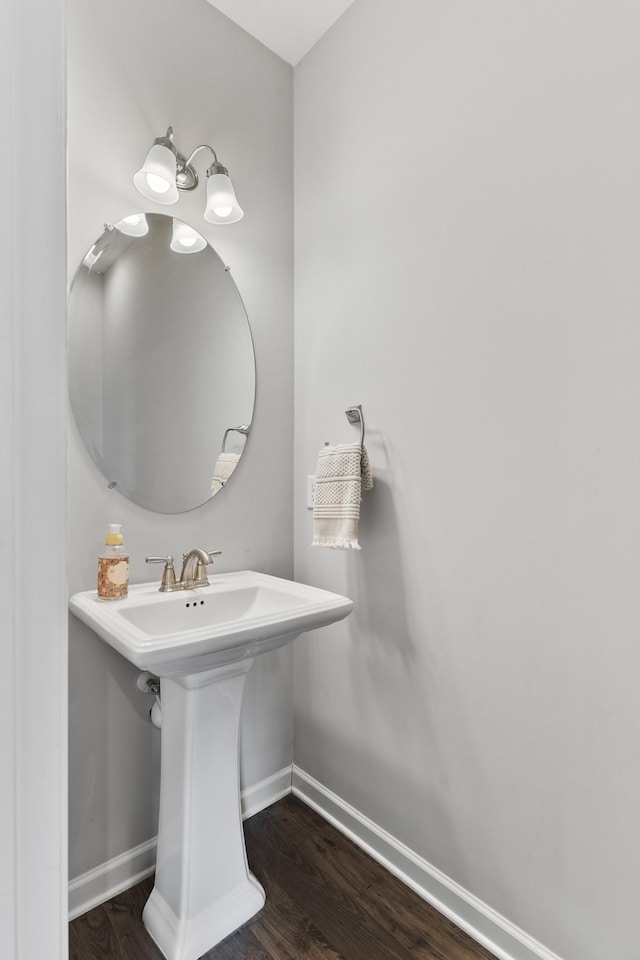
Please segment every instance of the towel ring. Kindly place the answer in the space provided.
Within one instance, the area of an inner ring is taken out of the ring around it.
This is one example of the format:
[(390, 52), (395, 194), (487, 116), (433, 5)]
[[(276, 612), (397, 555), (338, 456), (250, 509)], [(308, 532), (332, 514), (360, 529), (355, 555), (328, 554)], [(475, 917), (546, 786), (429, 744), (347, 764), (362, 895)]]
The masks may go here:
[(250, 425), (246, 424), (237, 427), (227, 428), (224, 434), (222, 444), (222, 452), (226, 452), (226, 443), (229, 432), (237, 432), (247, 437), (249, 430)]
[(361, 405), (357, 405), (348, 408), (345, 412), (347, 418), (350, 423), (355, 424), (360, 423), (361, 432), (360, 441), (361, 446), (364, 446), (365, 430), (365, 423)]

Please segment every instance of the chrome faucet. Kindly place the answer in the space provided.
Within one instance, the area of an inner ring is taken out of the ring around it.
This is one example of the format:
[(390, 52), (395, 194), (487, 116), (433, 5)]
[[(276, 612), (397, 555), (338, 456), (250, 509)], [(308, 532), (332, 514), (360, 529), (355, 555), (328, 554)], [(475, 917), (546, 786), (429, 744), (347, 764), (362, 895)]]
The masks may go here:
[(214, 556), (219, 555), (222, 551), (214, 551), (210, 553), (199, 548), (195, 548), (183, 555), (183, 565), (179, 581), (183, 589), (193, 589), (197, 587), (209, 585), (206, 570), (207, 565), (213, 563)]
[(216, 550), (208, 552), (200, 548), (195, 548), (183, 555), (183, 565), (179, 581), (176, 577), (173, 562), (173, 557), (145, 557), (147, 563), (165, 563), (161, 584), (159, 588), (160, 592), (170, 592), (201, 587), (209, 585), (206, 570), (206, 566), (214, 562), (214, 557), (221, 555), (222, 551)]

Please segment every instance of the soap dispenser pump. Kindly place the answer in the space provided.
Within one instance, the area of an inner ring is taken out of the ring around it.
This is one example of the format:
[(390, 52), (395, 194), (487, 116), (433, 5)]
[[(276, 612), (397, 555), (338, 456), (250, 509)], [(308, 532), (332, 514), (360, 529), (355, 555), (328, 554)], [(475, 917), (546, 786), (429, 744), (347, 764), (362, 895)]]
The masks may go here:
[(128, 593), (129, 567), (129, 555), (124, 546), (121, 524), (109, 524), (105, 538), (105, 546), (98, 558), (98, 569), (97, 594), (100, 599), (109, 600), (123, 599)]

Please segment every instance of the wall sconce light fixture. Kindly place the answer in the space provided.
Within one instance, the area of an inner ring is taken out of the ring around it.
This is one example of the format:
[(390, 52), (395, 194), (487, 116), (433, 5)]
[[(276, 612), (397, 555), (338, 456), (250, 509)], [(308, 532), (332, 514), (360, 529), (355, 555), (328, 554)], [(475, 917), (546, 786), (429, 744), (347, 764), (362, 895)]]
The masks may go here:
[(170, 249), (177, 253), (187, 254), (198, 252), (206, 248), (207, 244), (205, 238), (189, 225), (180, 221), (174, 220), (172, 230), (172, 239), (170, 245)]
[(132, 214), (122, 219), (114, 224), (115, 228), (127, 235), (133, 237), (139, 237), (147, 235), (149, 228), (145, 214)]
[(198, 187), (198, 177), (192, 162), (196, 154), (203, 149), (210, 151), (213, 156), (213, 162), (207, 170), (207, 196), (204, 217), (207, 221), (216, 224), (227, 224), (237, 222), (245, 215), (238, 203), (228, 171), (218, 160), (215, 150), (207, 144), (198, 145), (186, 159), (176, 148), (173, 137), (173, 130), (169, 126), (166, 136), (155, 139), (140, 170), (134, 175), (134, 184), (142, 195), (158, 203), (169, 204), (177, 202), (180, 190), (189, 191)]

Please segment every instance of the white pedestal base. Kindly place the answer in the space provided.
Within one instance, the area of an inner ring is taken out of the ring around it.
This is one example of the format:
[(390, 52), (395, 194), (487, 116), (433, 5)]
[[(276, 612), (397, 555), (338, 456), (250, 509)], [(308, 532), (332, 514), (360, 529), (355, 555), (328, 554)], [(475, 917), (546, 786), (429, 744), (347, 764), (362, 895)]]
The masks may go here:
[(248, 869), (241, 818), (238, 763), (240, 709), (245, 677), (254, 660), (249, 660), (181, 678), (161, 680), (162, 718), (160, 811), (155, 886), (142, 914), (145, 926), (167, 960), (195, 960), (253, 916), (265, 904), (264, 890)]

